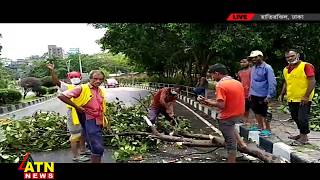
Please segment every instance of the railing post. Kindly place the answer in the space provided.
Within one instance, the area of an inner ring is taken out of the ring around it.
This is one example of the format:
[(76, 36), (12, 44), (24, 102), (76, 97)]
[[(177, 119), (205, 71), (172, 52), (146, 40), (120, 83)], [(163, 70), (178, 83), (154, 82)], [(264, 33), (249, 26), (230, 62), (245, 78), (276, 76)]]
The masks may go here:
[(188, 92), (188, 86), (186, 86), (187, 98), (188, 96), (189, 93)]

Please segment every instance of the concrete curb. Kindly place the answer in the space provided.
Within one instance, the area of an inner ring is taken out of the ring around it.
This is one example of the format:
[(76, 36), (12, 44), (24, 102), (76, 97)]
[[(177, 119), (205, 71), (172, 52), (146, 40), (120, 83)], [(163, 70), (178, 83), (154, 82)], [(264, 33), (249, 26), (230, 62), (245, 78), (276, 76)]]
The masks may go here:
[[(282, 142), (279, 142), (279, 140), (275, 140), (270, 137), (263, 137), (259, 136), (259, 131), (249, 131), (249, 129), (245, 127), (238, 123), (236, 127), (240, 133), (240, 136), (244, 138), (244, 139), (248, 141), (255, 142), (258, 146), (260, 148), (276, 156), (282, 157), (285, 160), (292, 163), (312, 163), (316, 161), (312, 161), (308, 160), (308, 157), (303, 153), (299, 152), (292, 147)], [(217, 118), (217, 112), (206, 107), (200, 104), (196, 101), (183, 95), (179, 95), (178, 98), (180, 101), (190, 105), (196, 108), (197, 110), (201, 111), (215, 119)], [(150, 87), (147, 86), (142, 88), (143, 89), (154, 91), (158, 89)], [(134, 85), (131, 87), (134, 87), (141, 88), (141, 86)], [(131, 85), (126, 85), (122, 87), (127, 87)]]
[(20, 109), (36, 104), (47, 100), (57, 96), (57, 94), (52, 94), (52, 95), (44, 97), (42, 97), (38, 99), (25, 103), (21, 103), (13, 105), (8, 105), (4, 107), (0, 107), (0, 115), (4, 114)]

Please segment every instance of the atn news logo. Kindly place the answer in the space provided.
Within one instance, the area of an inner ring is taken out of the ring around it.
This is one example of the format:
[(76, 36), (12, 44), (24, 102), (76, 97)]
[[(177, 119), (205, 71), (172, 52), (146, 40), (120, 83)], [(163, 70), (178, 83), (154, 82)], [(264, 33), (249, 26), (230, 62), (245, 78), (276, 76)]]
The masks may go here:
[(31, 157), (29, 152), (24, 157), (24, 158), (19, 167), (18, 170), (24, 172), (24, 179), (54, 179), (54, 162), (34, 162)]

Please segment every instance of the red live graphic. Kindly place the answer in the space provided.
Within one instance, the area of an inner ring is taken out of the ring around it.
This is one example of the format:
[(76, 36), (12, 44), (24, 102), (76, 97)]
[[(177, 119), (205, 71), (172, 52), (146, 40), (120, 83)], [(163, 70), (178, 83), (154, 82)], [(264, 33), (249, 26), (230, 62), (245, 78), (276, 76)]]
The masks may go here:
[(255, 15), (255, 13), (230, 13), (229, 17), (228, 15), (227, 21), (252, 21)]

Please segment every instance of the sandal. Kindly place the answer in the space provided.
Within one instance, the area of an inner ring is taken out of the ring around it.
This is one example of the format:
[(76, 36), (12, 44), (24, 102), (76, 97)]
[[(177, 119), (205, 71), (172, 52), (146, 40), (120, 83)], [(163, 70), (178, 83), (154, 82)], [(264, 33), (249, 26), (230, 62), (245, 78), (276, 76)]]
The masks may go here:
[(300, 135), (295, 135), (297, 136), (291, 136), (287, 137), (290, 139), (297, 140), (300, 138)]
[(250, 126), (248, 130), (251, 131), (260, 131), (262, 130), (255, 125), (251, 125), (253, 126)]
[(89, 158), (85, 156), (80, 156), (78, 157), (73, 157), (72, 160), (76, 162), (85, 162), (90, 161), (90, 158)]
[(301, 146), (306, 145), (311, 143), (307, 142), (304, 142), (297, 140), (294, 141), (289, 144), (292, 146)]
[(268, 130), (264, 129), (266, 130), (262, 130), (259, 135), (263, 137), (270, 137), (272, 133)]
[(91, 155), (91, 151), (89, 150), (87, 150), (83, 152), (81, 150), (80, 155)]

